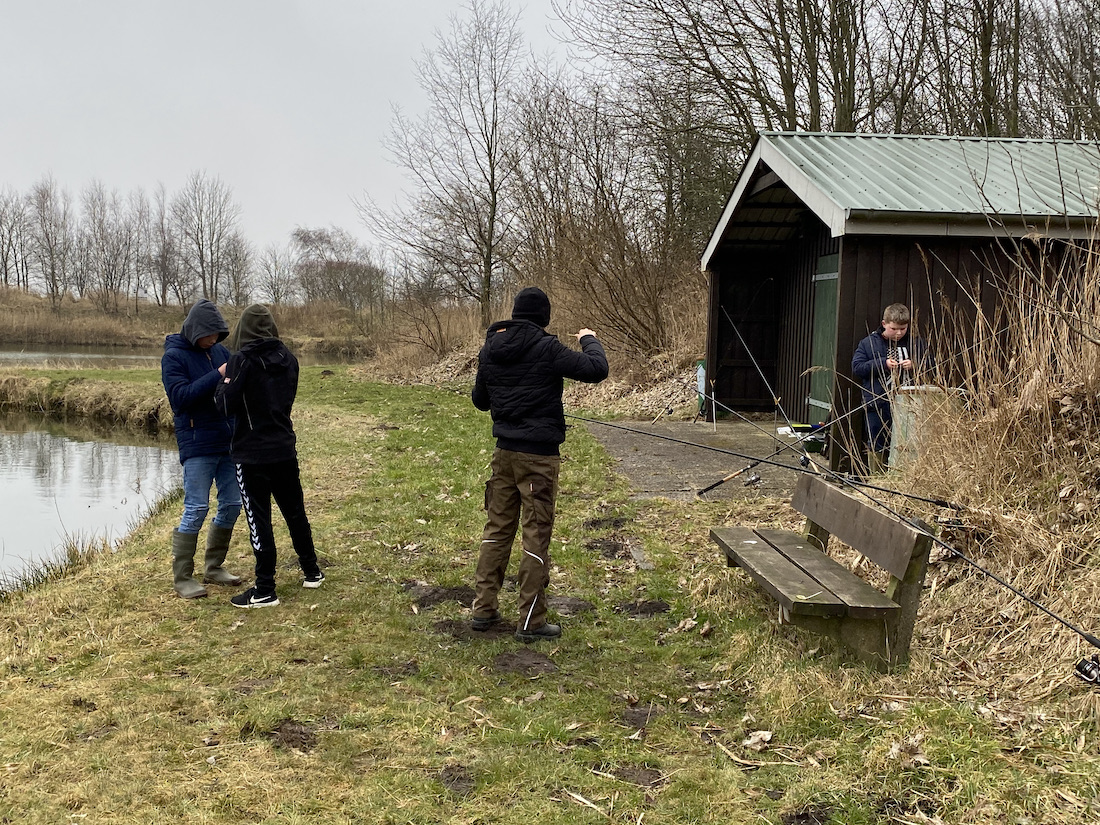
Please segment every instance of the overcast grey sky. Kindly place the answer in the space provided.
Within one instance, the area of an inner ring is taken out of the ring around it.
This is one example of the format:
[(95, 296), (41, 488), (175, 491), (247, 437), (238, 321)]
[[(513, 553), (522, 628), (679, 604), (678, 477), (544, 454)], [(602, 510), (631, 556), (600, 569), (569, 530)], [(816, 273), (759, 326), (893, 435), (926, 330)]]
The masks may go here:
[[(94, 179), (124, 194), (138, 187), (151, 194), (159, 181), (176, 192), (191, 172), (203, 170), (229, 184), (240, 207), (243, 232), (258, 248), (286, 241), (295, 226), (340, 226), (366, 238), (350, 199), (368, 192), (381, 207), (392, 203), (407, 183), (381, 146), (396, 103), (409, 115), (423, 111), (423, 98), (414, 78), (414, 62), (466, 5), (453, 0), (0, 0), (0, 186), (23, 192), (48, 173), (78, 201), (81, 190)], [(528, 44), (540, 53), (552, 48), (550, 0), (516, 0)]]

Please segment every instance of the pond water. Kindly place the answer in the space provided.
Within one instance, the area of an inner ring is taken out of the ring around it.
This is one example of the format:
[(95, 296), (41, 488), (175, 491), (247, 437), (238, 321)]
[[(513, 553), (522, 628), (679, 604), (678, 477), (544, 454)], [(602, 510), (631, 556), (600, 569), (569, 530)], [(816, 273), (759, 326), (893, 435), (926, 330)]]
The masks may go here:
[[(163, 347), (126, 348), (90, 347), (35, 344), (0, 344), (0, 367), (33, 367), (63, 369), (96, 369), (141, 368), (159, 369)], [(327, 354), (305, 354), (294, 352), (302, 366), (334, 365), (352, 363), (363, 359)]]
[(86, 543), (101, 537), (113, 542), (124, 536), (155, 502), (181, 484), (182, 474), (174, 442), (123, 432), (107, 432), (84, 425), (71, 425), (20, 414), (0, 414), (0, 582), (15, 582), (59, 556), (59, 549), (68, 537)]
[(105, 369), (142, 367), (154, 369), (158, 368), (163, 348), (116, 348), (45, 345), (41, 344), (0, 344), (0, 367), (45, 367), (62, 369), (73, 368), (86, 368)]

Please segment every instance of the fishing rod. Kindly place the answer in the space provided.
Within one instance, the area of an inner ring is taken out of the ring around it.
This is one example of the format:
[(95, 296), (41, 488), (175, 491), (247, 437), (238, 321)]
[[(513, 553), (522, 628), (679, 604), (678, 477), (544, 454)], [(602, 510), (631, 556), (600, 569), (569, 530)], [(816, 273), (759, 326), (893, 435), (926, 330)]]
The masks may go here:
[[(564, 412), (565, 417), (580, 421), (599, 425), (622, 431), (667, 441), (685, 446), (693, 447), (732, 456), (762, 464), (766, 464), (797, 472), (807, 472), (801, 467), (772, 460), (770, 455), (768, 458), (761, 458), (721, 447), (693, 442), (658, 433), (646, 431), (609, 422)], [(784, 445), (784, 450), (789, 449), (790, 445)], [(779, 449), (773, 456), (783, 451)]]
[[(934, 543), (970, 565), (980, 573), (992, 580), (1044, 613), (1068, 629), (1080, 636), (1095, 648), (1100, 649), (1100, 638), (1084, 630), (1075, 624), (1057, 614), (999, 576), (972, 559), (961, 551), (934, 535), (917, 519), (904, 516), (883, 502), (859, 488), (859, 493), (899, 521), (917, 530), (923, 535), (931, 539)], [(830, 472), (830, 477), (843, 483), (849, 483), (842, 475)], [(1095, 678), (1087, 681), (1100, 681), (1100, 659), (1097, 659), (1097, 673)]]
[[(1100, 638), (1090, 633), (1054, 612), (996, 574), (981, 565), (959, 550), (935, 536), (919, 520), (907, 518), (828, 467), (819, 467), (822, 473), (833, 480), (852, 487), (860, 494), (895, 518), (926, 536), (934, 543), (967, 563), (980, 573), (1019, 597), (1086, 641), (1095, 648), (1100, 649)], [(1075, 667), (1075, 674), (1086, 681), (1100, 684), (1100, 656), (1094, 654), (1092, 658), (1079, 661)], [(728, 312), (723, 306), (722, 310), (772, 397), (780, 413), (786, 416), (757, 361), (750, 351)], [(808, 453), (804, 458), (809, 459)]]
[[(723, 484), (736, 478), (754, 468), (766, 459), (756, 459), (744, 467), (697, 491), (696, 496), (701, 497), (707, 493)], [(784, 451), (791, 448), (791, 445), (784, 444), (779, 448), (768, 456), (766, 458), (770, 459)], [(808, 434), (802, 438), (809, 438)], [(759, 479), (758, 475), (754, 477)]]
[[(942, 499), (922, 496), (874, 484), (847, 474), (845, 477), (848, 483), (922, 502), (957, 511), (969, 509), (965, 506)], [(702, 396), (716, 406), (737, 416), (746, 423), (783, 445), (779, 450), (772, 454), (769, 458), (792, 446), (767, 429), (760, 427), (754, 422), (721, 402), (714, 396)], [(829, 427), (842, 421), (863, 410), (867, 405), (863, 403), (847, 413), (832, 419), (828, 423)], [(799, 441), (812, 439), (812, 432), (800, 437)], [(699, 491), (699, 495), (719, 485), (716, 484)], [(731, 480), (737, 474), (732, 474), (724, 480)]]
[[(565, 413), (565, 417), (590, 424), (594, 424), (634, 434), (671, 442), (684, 446), (728, 455), (750, 461), (751, 465), (736, 473), (733, 477), (760, 464), (765, 464), (799, 473), (821, 474), (809, 469), (803, 458), (798, 465), (771, 460), (777, 455), (789, 449), (793, 450), (795, 445), (784, 443), (782, 447), (766, 457), (762, 458), (713, 445), (690, 441), (662, 434), (569, 413)], [(829, 474), (834, 477), (843, 478), (847, 484), (858, 486), (949, 509), (966, 510), (965, 506), (935, 498), (920, 496), (885, 487), (879, 486), (843, 475), (830, 470)], [(715, 484), (701, 490), (696, 495), (701, 495), (719, 485)]]

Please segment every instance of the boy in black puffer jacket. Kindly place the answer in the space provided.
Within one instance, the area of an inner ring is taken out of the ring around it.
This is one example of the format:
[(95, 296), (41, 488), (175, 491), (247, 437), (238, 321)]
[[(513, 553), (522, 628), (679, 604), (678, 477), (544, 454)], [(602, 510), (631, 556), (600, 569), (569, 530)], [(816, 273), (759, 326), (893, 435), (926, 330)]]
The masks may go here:
[(511, 319), (494, 324), (487, 331), (472, 396), (475, 407), (491, 412), (496, 445), (491, 462), (492, 475), (486, 486), (485, 501), (487, 516), (476, 571), (476, 591), (472, 611), (473, 630), (486, 630), (500, 619), (498, 597), (522, 513), (522, 557), (518, 572), (519, 623), (516, 638), (524, 643), (560, 637), (561, 626), (548, 623), (545, 591), (549, 581), (551, 539), (560, 465), (559, 445), (565, 440), (565, 421), (562, 400), (564, 377), (594, 384), (607, 378), (608, 366), (604, 349), (591, 329), (581, 329), (576, 335), (583, 352), (572, 351), (543, 329), (550, 323), (550, 301), (542, 290), (533, 287), (522, 290), (516, 297)]
[(316, 555), (311, 528), (305, 509), (291, 415), (298, 385), (299, 367), (296, 359), (279, 339), (274, 318), (266, 307), (256, 304), (247, 307), (226, 343), (233, 352), (226, 367), (224, 381), (217, 387), (216, 400), (222, 410), (234, 419), (231, 453), (236, 469), (256, 563), (256, 584), (230, 600), (236, 607), (257, 608), (279, 605), (275, 586), (276, 550), (272, 526), (271, 498), (275, 500), (285, 520), (305, 578), (303, 587), (319, 588), (324, 579)]

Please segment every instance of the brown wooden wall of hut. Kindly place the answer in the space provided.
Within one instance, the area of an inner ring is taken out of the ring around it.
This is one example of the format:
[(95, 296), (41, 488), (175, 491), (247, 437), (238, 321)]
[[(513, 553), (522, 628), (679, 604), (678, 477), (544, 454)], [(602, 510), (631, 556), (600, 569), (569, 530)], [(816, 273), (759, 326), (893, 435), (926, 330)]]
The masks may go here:
[(851, 357), (860, 340), (879, 326), (882, 310), (891, 303), (902, 302), (911, 310), (914, 332), (929, 340), (941, 361), (951, 354), (940, 351), (969, 339), (968, 328), (972, 328), (976, 298), (987, 317), (992, 317), (998, 300), (998, 285), (1015, 268), (1015, 245), (997, 239), (887, 236), (847, 236), (841, 246), (840, 283), (838, 293), (837, 376), (834, 410), (838, 416), (861, 403), (858, 383), (851, 374)]
[[(811, 364), (815, 274), (821, 257), (838, 253), (836, 368), (833, 416), (842, 416), (861, 404), (859, 386), (851, 374), (851, 359), (858, 341), (877, 328), (884, 307), (895, 302), (905, 303), (913, 313), (915, 331), (930, 341), (940, 361), (950, 360), (950, 350), (967, 344), (976, 298), (988, 318), (993, 318), (999, 299), (999, 286), (1016, 268), (1020, 243), (990, 238), (849, 235), (834, 239), (815, 217), (804, 223), (798, 239), (783, 248), (750, 246), (729, 249), (712, 273), (707, 366), (710, 388), (721, 406), (741, 411), (773, 411), (775, 407), (769, 384), (790, 420), (815, 421), (823, 417), (822, 410), (809, 408), (810, 377), (804, 374)], [(858, 439), (863, 420), (857, 415), (848, 420)], [(724, 313), (728, 312), (748, 347), (747, 353)], [(1042, 252), (1050, 260), (1050, 249)]]
[(806, 371), (812, 364), (812, 341), (814, 325), (814, 279), (820, 259), (824, 256), (837, 254), (840, 248), (840, 239), (831, 237), (823, 224), (815, 218), (804, 223), (801, 240), (793, 249), (781, 299), (780, 322), (777, 326), (779, 357), (774, 385), (784, 413), (793, 422), (813, 422), (823, 417), (820, 410), (811, 410), (807, 402), (810, 391), (810, 378)]

